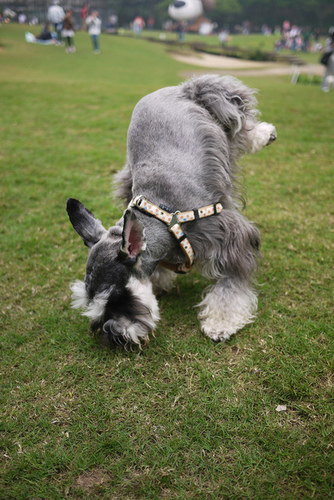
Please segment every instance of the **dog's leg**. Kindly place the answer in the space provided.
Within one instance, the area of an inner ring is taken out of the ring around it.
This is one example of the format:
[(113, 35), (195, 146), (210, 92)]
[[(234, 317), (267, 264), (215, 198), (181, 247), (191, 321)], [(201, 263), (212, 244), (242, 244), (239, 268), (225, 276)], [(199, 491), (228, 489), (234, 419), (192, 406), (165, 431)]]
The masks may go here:
[(275, 127), (271, 124), (265, 122), (261, 122), (254, 127), (248, 132), (248, 137), (250, 142), (250, 146), (249, 153), (255, 153), (259, 151), (264, 147), (268, 145), (274, 141), (277, 137), (276, 131)]
[(173, 288), (175, 280), (177, 276), (174, 272), (158, 265), (151, 277), (151, 281), (153, 286), (153, 290), (156, 295), (160, 295), (164, 292), (169, 292)]
[(227, 339), (247, 324), (252, 322), (255, 316), (257, 308), (257, 299), (256, 295), (249, 284), (233, 277), (226, 277), (218, 280), (215, 285), (209, 287), (207, 294), (199, 305), (201, 309), (199, 316), (203, 333), (214, 341), (222, 341)]

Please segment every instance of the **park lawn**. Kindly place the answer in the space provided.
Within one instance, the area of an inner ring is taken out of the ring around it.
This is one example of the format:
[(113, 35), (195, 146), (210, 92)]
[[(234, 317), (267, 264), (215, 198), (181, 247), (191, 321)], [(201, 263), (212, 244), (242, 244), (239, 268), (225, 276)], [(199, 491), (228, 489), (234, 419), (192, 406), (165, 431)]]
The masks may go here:
[[(3, 25), (0, 32), (1, 139), (0, 150), (1, 186), (1, 350), (2, 466), (0, 499), (128, 498), (324, 499), (333, 497), (333, 285), (333, 135), (334, 93), (323, 94), (316, 85), (290, 85), (288, 77), (244, 78), (244, 82), (259, 89), (259, 104), (263, 119), (277, 125), (278, 141), (255, 156), (243, 159), (248, 198), (246, 215), (256, 222), (262, 234), (263, 260), (258, 274), (259, 304), (258, 318), (226, 343), (214, 344), (201, 334), (195, 310), (206, 282), (195, 273), (180, 278), (174, 291), (160, 299), (161, 321), (148, 347), (132, 351), (107, 349), (90, 333), (88, 320), (70, 308), (70, 282), (84, 277), (86, 250), (69, 223), (65, 209), (66, 197), (80, 198), (108, 227), (122, 215), (122, 208), (110, 196), (112, 175), (125, 162), (126, 134), (133, 107), (142, 96), (162, 86), (177, 85), (191, 68), (169, 58), (162, 45), (123, 37), (101, 36), (101, 55), (93, 55), (88, 34), (76, 33), (77, 54), (65, 54), (63, 48), (25, 44), (23, 28), (15, 25)], [(278, 413), (277, 406), (287, 406)]]

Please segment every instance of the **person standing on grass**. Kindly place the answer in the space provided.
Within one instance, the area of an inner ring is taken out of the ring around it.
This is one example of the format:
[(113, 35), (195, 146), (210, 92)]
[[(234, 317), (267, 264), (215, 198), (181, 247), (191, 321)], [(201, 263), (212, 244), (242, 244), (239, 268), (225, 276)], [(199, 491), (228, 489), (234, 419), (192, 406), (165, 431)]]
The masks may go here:
[(54, 0), (52, 5), (49, 7), (47, 15), (47, 20), (51, 23), (53, 24), (55, 31), (57, 35), (57, 40), (58, 44), (62, 44), (63, 40), (62, 39), (61, 33), (62, 27), (62, 23), (65, 17), (65, 13), (63, 9), (59, 4), (59, 0)]
[(99, 36), (101, 32), (101, 21), (98, 16), (98, 11), (93, 11), (91, 15), (86, 19), (86, 23), (88, 27), (88, 32), (91, 37), (93, 46), (94, 53), (97, 54), (100, 52), (99, 47)]
[(72, 15), (73, 13), (72, 9), (69, 9), (66, 13), (63, 23), (63, 26), (62, 35), (65, 40), (66, 44), (66, 48), (65, 51), (73, 53), (77, 51), (76, 50), (74, 43), (74, 24), (72, 19)]
[(334, 27), (329, 28), (329, 36), (326, 41), (325, 49), (325, 53), (328, 57), (327, 64), (324, 65), (326, 67), (322, 82), (322, 89), (324, 92), (328, 92), (332, 86), (334, 90)]
[(86, 20), (88, 16), (88, 12), (89, 6), (87, 5), (81, 9), (80, 14), (81, 21), (82, 23), (81, 28), (84, 32), (86, 29)]

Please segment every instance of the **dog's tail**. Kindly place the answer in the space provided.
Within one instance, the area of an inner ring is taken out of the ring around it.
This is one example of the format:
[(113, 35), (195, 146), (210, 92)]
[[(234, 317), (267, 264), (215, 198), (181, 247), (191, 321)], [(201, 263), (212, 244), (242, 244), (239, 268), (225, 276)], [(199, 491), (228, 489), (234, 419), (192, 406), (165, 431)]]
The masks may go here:
[(258, 114), (256, 108), (257, 104), (257, 100), (255, 96), (256, 91), (247, 87), (239, 80), (230, 76), (205, 75), (185, 82), (181, 86), (187, 98), (192, 100), (205, 109), (220, 123), (225, 132), (229, 133), (233, 136), (239, 132), (248, 121), (253, 122)]

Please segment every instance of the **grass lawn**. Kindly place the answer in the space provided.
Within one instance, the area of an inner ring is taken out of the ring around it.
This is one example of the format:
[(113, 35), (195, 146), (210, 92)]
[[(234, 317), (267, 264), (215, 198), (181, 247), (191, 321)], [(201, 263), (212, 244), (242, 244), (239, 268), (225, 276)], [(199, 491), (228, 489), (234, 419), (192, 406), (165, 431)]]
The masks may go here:
[[(142, 351), (109, 350), (90, 334), (88, 320), (70, 308), (70, 282), (84, 277), (86, 250), (68, 221), (64, 203), (69, 196), (80, 199), (107, 226), (119, 219), (122, 209), (110, 198), (111, 177), (125, 162), (126, 134), (134, 104), (144, 95), (160, 87), (179, 84), (182, 72), (190, 68), (169, 58), (163, 46), (123, 37), (101, 35), (101, 55), (93, 54), (88, 34), (76, 33), (77, 54), (65, 54), (64, 48), (26, 44), (23, 27), (4, 24), (0, 30), (0, 78), (1, 100), (0, 124), (1, 284), (1, 406), (2, 410), (0, 499), (136, 499), (208, 499), (333, 499), (334, 442), (333, 373), (333, 134), (334, 92), (325, 94), (315, 85), (290, 85), (288, 77), (244, 78), (244, 82), (259, 89), (259, 101), (263, 119), (277, 125), (278, 141), (255, 156), (243, 159), (249, 202), (245, 213), (261, 229), (263, 258), (259, 274), (259, 318), (226, 343), (214, 344), (200, 333), (194, 305), (199, 302), (205, 282), (195, 273), (180, 278), (174, 291), (160, 300), (162, 319), (154, 337)], [(279, 405), (286, 405), (286, 411), (275, 411)]]

